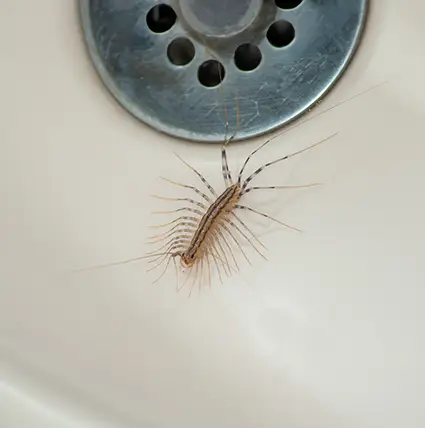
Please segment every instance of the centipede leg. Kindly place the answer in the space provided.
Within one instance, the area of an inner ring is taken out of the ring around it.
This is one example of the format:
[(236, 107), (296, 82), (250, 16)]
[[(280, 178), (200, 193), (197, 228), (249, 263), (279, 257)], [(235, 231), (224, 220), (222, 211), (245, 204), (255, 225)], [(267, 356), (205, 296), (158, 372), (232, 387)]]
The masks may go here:
[(251, 212), (255, 213), (266, 218), (279, 224), (285, 227), (296, 231), (301, 232), (303, 231), (299, 229), (282, 222), (272, 217), (267, 214), (261, 212), (249, 207), (240, 205), (236, 205), (235, 208), (243, 210), (247, 210)]

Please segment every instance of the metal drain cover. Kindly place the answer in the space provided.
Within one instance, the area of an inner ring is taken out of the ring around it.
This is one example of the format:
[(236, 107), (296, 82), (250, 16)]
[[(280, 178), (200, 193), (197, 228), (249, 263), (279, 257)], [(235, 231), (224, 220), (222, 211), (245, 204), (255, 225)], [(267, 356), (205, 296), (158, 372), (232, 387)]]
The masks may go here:
[(357, 46), (366, 16), (368, 0), (97, 0), (80, 0), (83, 26), (90, 54), (103, 81), (120, 103), (136, 117), (159, 130), (178, 137), (200, 141), (222, 141), (225, 133), (225, 108), (232, 132), (235, 128), (238, 103), (240, 120), (236, 140), (259, 135), (284, 124), (300, 115), (320, 99), (343, 72)]

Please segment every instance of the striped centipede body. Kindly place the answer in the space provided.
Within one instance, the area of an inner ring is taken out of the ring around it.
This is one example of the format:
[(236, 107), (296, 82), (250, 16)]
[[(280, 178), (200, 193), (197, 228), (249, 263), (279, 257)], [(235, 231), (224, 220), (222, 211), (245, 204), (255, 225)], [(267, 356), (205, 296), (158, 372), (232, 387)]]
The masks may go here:
[(243, 178), (246, 167), (252, 156), (271, 140), (265, 142), (248, 156), (242, 166), (234, 182), (228, 164), (226, 148), (231, 139), (226, 139), (221, 149), (222, 161), (222, 172), (225, 185), (225, 190), (220, 194), (212, 187), (202, 174), (178, 156), (181, 161), (195, 173), (209, 192), (209, 196), (196, 187), (179, 183), (165, 178), (164, 180), (172, 184), (189, 189), (198, 195), (204, 201), (200, 202), (190, 198), (168, 198), (152, 195), (156, 198), (168, 200), (189, 202), (188, 206), (171, 211), (160, 211), (155, 214), (167, 214), (187, 211), (190, 215), (182, 215), (168, 223), (154, 227), (171, 227), (166, 232), (150, 237), (153, 239), (160, 238), (153, 243), (163, 243), (162, 247), (146, 255), (154, 265), (150, 270), (154, 270), (165, 263), (164, 269), (155, 282), (159, 281), (166, 272), (172, 259), (177, 269), (176, 258), (180, 258), (180, 264), (183, 269), (190, 271), (185, 283), (193, 271), (195, 272), (193, 283), (199, 278), (200, 285), (205, 267), (208, 272), (208, 280), (211, 285), (211, 272), (214, 268), (222, 282), (222, 272), (230, 276), (233, 270), (239, 271), (239, 266), (233, 250), (235, 246), (243, 255), (247, 262), (251, 263), (240, 241), (251, 246), (261, 257), (266, 258), (262, 251), (266, 247), (238, 215), (239, 211), (249, 211), (287, 228), (299, 231), (300, 230), (240, 202), (246, 194), (258, 190), (299, 188), (316, 186), (318, 183), (294, 186), (253, 186), (249, 184), (266, 168), (300, 154), (322, 143), (335, 135), (333, 135), (308, 147), (265, 164), (258, 168), (246, 178)]
[[(118, 262), (92, 267), (88, 269), (124, 264), (146, 259), (151, 266), (147, 271), (152, 271), (162, 267), (162, 271), (153, 283), (157, 283), (166, 273), (172, 260), (175, 267), (177, 276), (177, 290), (183, 288), (193, 274), (191, 291), (197, 280), (200, 288), (205, 273), (207, 273), (209, 286), (212, 281), (212, 274), (215, 270), (222, 283), (224, 274), (231, 277), (232, 272), (240, 270), (235, 250), (239, 251), (247, 262), (252, 264), (244, 249), (244, 245), (248, 245), (260, 256), (265, 259), (264, 251), (266, 247), (239, 216), (240, 211), (248, 211), (291, 230), (300, 231), (300, 230), (252, 207), (247, 205), (244, 201), (248, 193), (263, 190), (303, 188), (316, 186), (320, 183), (300, 185), (255, 186), (251, 183), (267, 168), (303, 153), (323, 143), (333, 137), (336, 133), (307, 147), (264, 164), (245, 177), (245, 172), (249, 162), (254, 155), (278, 136), (382, 85), (388, 82), (383, 82), (336, 104), (327, 109), (288, 128), (264, 142), (247, 156), (234, 181), (229, 168), (226, 148), (235, 136), (227, 139), (228, 123), (226, 116), (226, 136), (221, 147), (221, 166), (225, 189), (220, 193), (215, 190), (202, 174), (179, 156), (177, 156), (200, 180), (206, 189), (202, 191), (196, 186), (181, 183), (162, 177), (168, 183), (192, 192), (195, 196), (174, 198), (151, 195), (155, 198), (170, 201), (186, 202), (185, 206), (176, 210), (155, 212), (158, 214), (183, 214), (166, 223), (154, 226), (150, 228), (169, 228), (164, 232), (150, 237), (150, 244), (160, 244), (160, 247), (141, 256)], [(179, 284), (179, 271), (176, 259), (179, 259), (181, 271), (189, 271), (184, 283)]]

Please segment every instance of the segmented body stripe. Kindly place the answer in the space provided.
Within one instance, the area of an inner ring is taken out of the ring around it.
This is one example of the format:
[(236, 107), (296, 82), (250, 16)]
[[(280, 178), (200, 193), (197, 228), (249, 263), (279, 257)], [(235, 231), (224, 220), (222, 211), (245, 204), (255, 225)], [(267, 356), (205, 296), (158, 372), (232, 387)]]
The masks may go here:
[(235, 184), (225, 190), (208, 209), (201, 219), (197, 229), (193, 236), (193, 238), (186, 252), (187, 255), (192, 255), (196, 253), (198, 249), (202, 244), (209, 231), (215, 224), (218, 217), (222, 214), (232, 211), (234, 205), (239, 200), (240, 188), (239, 184)]

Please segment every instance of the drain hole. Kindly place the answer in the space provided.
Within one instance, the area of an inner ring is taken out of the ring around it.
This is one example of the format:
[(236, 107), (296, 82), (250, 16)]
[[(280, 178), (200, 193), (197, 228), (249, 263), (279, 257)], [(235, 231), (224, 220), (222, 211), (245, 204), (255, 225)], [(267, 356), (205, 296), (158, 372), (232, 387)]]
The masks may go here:
[(262, 55), (260, 49), (255, 45), (247, 43), (248, 44), (243, 44), (239, 46), (236, 50), (234, 55), (234, 59), (236, 67), (243, 71), (251, 71), (258, 67), (262, 59)]
[(195, 55), (195, 48), (193, 44), (189, 39), (181, 37), (182, 38), (177, 38), (170, 43), (167, 49), (167, 56), (171, 63), (178, 66), (182, 66), (186, 65), (191, 62)]
[(273, 46), (278, 47), (282, 47), (287, 46), (294, 40), (295, 36), (295, 30), (292, 24), (285, 20), (281, 20), (272, 24), (269, 28), (267, 32), (267, 39)]
[(148, 26), (150, 30), (156, 33), (162, 33), (168, 31), (175, 23), (177, 18), (175, 13), (173, 9), (169, 6), (165, 4), (160, 4), (151, 8), (148, 13), (146, 17), (146, 21)]
[(223, 80), (225, 76), (225, 70), (222, 64), (215, 60), (208, 60), (201, 64), (198, 70), (198, 78), (200, 83), (204, 86), (209, 87), (213, 87), (219, 85)]
[(275, 3), (278, 8), (285, 9), (292, 9), (298, 6), (302, 3), (303, 0), (275, 0)]

